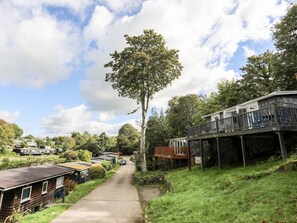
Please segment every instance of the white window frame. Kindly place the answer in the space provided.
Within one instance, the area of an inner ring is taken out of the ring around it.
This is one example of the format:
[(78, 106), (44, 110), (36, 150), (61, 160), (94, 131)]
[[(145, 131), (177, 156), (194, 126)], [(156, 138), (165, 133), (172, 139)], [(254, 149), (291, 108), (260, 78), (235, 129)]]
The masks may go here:
[[(60, 176), (62, 177), (58, 177), (56, 180), (56, 189), (60, 188), (64, 186), (64, 176)], [(62, 183), (61, 185), (58, 185), (58, 182), (60, 179)], [(62, 179), (63, 180), (61, 180), (61, 179)]]
[[(27, 186), (29, 187), (22, 188), (21, 199), (21, 203), (28, 201), (31, 199), (32, 186)], [(29, 197), (24, 199), (23, 198), (24, 189), (25, 191), (27, 189), (30, 188)]]
[[(42, 195), (47, 193), (48, 191), (48, 181), (44, 181), (42, 185)], [(46, 190), (44, 191), (43, 192), (44, 184), (46, 184)]]

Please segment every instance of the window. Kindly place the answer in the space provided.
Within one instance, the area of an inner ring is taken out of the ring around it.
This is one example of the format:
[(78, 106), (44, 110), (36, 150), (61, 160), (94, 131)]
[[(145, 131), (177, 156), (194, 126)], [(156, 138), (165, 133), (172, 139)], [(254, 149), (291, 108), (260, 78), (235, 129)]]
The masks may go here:
[(48, 181), (44, 181), (46, 182), (43, 182), (42, 187), (42, 194), (46, 194), (48, 189)]
[(64, 177), (59, 177), (58, 179), (57, 177), (56, 184), (56, 188), (58, 188), (63, 187), (64, 181)]
[(30, 200), (32, 188), (32, 186), (28, 186), (30, 187), (26, 187), (22, 189), (21, 202), (21, 203), (26, 201)]

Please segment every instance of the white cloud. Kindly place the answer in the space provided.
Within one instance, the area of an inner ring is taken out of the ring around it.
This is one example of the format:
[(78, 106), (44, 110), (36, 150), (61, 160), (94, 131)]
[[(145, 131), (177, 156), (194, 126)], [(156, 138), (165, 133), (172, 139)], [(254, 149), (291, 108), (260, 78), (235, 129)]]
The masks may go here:
[(64, 7), (69, 9), (72, 10), (73, 13), (79, 14), (83, 16), (86, 9), (93, 4), (93, 1), (91, 0), (74, 0), (76, 1), (70, 0), (37, 0), (39, 1), (33, 0), (25, 0), (27, 1), (19, 0), (10, 0), (15, 6), (20, 7), (32, 9), (38, 9), (44, 6), (49, 6)]
[(101, 3), (102, 3), (112, 11), (118, 13), (130, 13), (134, 11), (136, 9), (141, 6), (141, 5), (144, 0), (132, 0), (134, 1), (128, 0), (102, 0)]
[(2, 119), (8, 122), (13, 122), (11, 123), (15, 122), (15, 121), (19, 116), (20, 112), (18, 111), (13, 111), (13, 112), (5, 110), (0, 110), (0, 119)]
[(111, 24), (115, 16), (104, 7), (102, 6), (96, 6), (93, 14), (92, 17), (89, 22), (87, 27), (84, 30), (84, 38), (89, 41), (99, 38), (100, 38), (100, 36), (106, 34), (104, 33), (107, 26)]
[(243, 46), (242, 48), (244, 51), (245, 56), (248, 57), (255, 55), (256, 55), (256, 52), (248, 47), (249, 46)]
[(227, 69), (228, 61), (232, 58), (242, 42), (249, 41), (261, 41), (270, 39), (270, 28), (273, 22), (284, 13), (286, 6), (284, 2), (278, 3), (278, 1), (264, 0), (260, 2), (255, 0), (237, 1), (232, 0), (224, 1), (205, 1), (201, 0), (197, 1), (177, 0), (168, 1), (162, 0), (148, 0), (143, 2), (140, 12), (133, 16), (115, 17), (113, 22), (103, 29), (95, 29), (92, 23), (96, 24), (96, 17), (101, 18), (97, 15), (92, 17), (92, 22), (84, 29), (95, 37), (99, 49), (92, 49), (86, 56), (86, 60), (94, 64), (87, 71), (87, 79), (81, 82), (81, 91), (86, 98), (89, 106), (94, 110), (103, 112), (114, 111), (118, 113), (133, 110), (136, 106), (134, 102), (116, 97), (117, 92), (110, 87), (110, 83), (104, 82), (107, 70), (102, 66), (111, 59), (108, 54), (116, 50), (121, 51), (125, 46), (124, 34), (139, 35), (143, 29), (152, 28), (165, 37), (169, 48), (175, 48), (180, 50), (180, 60), (184, 68), (181, 77), (172, 83), (170, 87), (156, 94), (151, 106), (166, 107), (168, 101), (172, 96), (203, 92), (207, 93), (216, 90), (216, 84), (223, 79), (230, 79), (238, 77), (237, 71)]
[(105, 131), (109, 135), (117, 135), (119, 128), (123, 125), (127, 123), (131, 123), (134, 127), (138, 128), (136, 124), (136, 120), (131, 119), (123, 122), (119, 122), (114, 124), (112, 123), (106, 123), (107, 119), (113, 118), (109, 116), (109, 114), (104, 113), (97, 116), (100, 118), (97, 122), (95, 117), (94, 119), (94, 114), (90, 111), (89, 111), (85, 105), (81, 105), (74, 107), (70, 108), (66, 108), (60, 105), (56, 106), (58, 113), (48, 118), (44, 118), (40, 121), (42, 126), (45, 130), (44, 135), (49, 136), (66, 135), (73, 132), (82, 132), (87, 131), (93, 134), (100, 134)]
[(0, 1), (0, 59), (0, 85), (15, 84), (22, 86), (40, 88), (50, 83), (54, 83), (60, 80), (68, 77), (74, 65), (73, 62), (78, 53), (79, 43), (78, 37), (79, 35), (75, 28), (69, 23), (63, 22), (59, 22), (47, 14), (40, 8), (28, 8), (15, 5), (8, 1)]

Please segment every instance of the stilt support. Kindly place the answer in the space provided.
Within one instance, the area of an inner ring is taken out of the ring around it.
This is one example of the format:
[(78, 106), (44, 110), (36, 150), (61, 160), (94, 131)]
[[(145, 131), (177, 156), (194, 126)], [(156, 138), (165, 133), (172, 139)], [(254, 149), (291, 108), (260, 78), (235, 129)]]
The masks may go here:
[(246, 157), (246, 151), (244, 139), (243, 137), (245, 136), (241, 135), (240, 137), (241, 143), (242, 154), (243, 162), (243, 166), (246, 167), (246, 160), (247, 162)]
[(222, 167), (221, 160), (220, 145), (219, 138), (216, 138), (217, 149), (218, 155), (218, 163), (219, 169), (220, 171)]
[(199, 143), (201, 151), (201, 168), (203, 172), (205, 167), (204, 162), (204, 150), (202, 141), (200, 138)]
[(191, 149), (190, 144), (191, 144), (189, 140), (188, 141), (188, 167), (190, 172), (191, 170)]
[(284, 160), (287, 158), (287, 152), (285, 146), (284, 136), (283, 135), (284, 133), (280, 131), (275, 132), (277, 133), (279, 139), (280, 147), (283, 161)]

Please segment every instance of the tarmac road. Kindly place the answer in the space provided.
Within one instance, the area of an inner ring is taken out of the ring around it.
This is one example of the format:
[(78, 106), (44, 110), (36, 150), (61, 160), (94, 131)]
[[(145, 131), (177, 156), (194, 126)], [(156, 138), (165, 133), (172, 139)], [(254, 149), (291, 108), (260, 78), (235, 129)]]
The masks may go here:
[(102, 185), (97, 188), (88, 195), (76, 203), (69, 209), (64, 212), (52, 221), (51, 223), (86, 223), (90, 222), (107, 223), (132, 223), (141, 222), (141, 208), (137, 191), (134, 185), (132, 185), (132, 175), (135, 170), (135, 164), (127, 160), (127, 165), (121, 166), (117, 173), (110, 179)]

